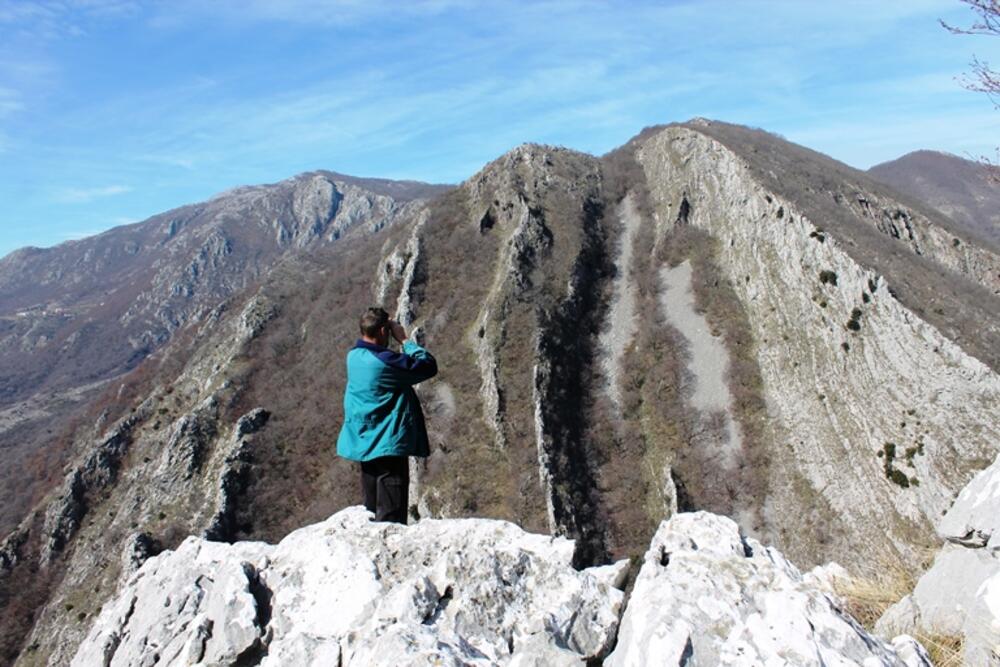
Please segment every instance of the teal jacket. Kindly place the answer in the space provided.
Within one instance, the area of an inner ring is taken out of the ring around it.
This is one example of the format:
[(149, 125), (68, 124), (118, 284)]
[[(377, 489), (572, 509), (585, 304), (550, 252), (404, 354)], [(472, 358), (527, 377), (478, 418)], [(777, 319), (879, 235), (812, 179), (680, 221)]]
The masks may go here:
[(436, 359), (423, 348), (410, 340), (404, 341), (402, 353), (394, 352), (390, 349), (358, 340), (347, 356), (347, 384), (344, 395), (344, 420), (337, 442), (337, 454), (350, 460), (365, 461), (384, 456), (428, 456), (429, 448), (424, 417), (413, 385), (433, 377), (437, 372)]

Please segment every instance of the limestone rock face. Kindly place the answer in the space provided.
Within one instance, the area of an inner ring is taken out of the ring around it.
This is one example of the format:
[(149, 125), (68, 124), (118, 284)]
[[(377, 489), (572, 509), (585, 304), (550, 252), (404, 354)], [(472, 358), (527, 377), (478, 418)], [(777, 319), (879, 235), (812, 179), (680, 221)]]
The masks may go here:
[(910, 637), (898, 637), (891, 645), (871, 637), (852, 618), (839, 609), (836, 600), (810, 583), (777, 551), (741, 534), (736, 524), (728, 518), (701, 512), (679, 514), (661, 524), (645, 556), (621, 624), (617, 646), (606, 664), (616, 667), (647, 665), (655, 655), (657, 664), (717, 665), (758, 665), (781, 664), (808, 665), (930, 665), (924, 650)]
[[(808, 187), (793, 187), (798, 172), (790, 169), (767, 175), (780, 167), (745, 145), (740, 149), (720, 123), (701, 123), (654, 133), (638, 150), (660, 226), (683, 225), (704, 230), (718, 240), (718, 264), (742, 304), (759, 351), (756, 356), (767, 414), (759, 441), (770, 443), (768, 491), (759, 506), (744, 509), (739, 522), (754, 534), (776, 541), (797, 562), (818, 562), (832, 552), (850, 568), (871, 553), (870, 544), (888, 541), (901, 553), (908, 554), (914, 529), (929, 534), (956, 494), (978, 469), (995, 457), (1000, 429), (996, 408), (1000, 395), (1000, 374), (948, 337), (948, 323), (930, 311), (946, 307), (923, 293), (904, 293), (921, 282), (910, 276), (940, 270), (965, 274), (970, 295), (981, 282), (981, 303), (995, 312), (999, 257), (985, 249), (963, 260), (964, 245), (955, 248), (937, 224), (846, 177), (821, 198)], [(884, 210), (895, 209), (912, 224), (915, 248), (879, 226)], [(781, 539), (782, 530), (796, 530), (803, 520), (833, 535), (828, 546)], [(854, 209), (859, 197), (880, 211), (877, 220)], [(885, 257), (904, 257), (913, 252), (923, 265), (895, 265)], [(994, 329), (989, 311), (980, 315), (984, 342)], [(952, 320), (979, 307), (972, 303), (954, 310)], [(993, 358), (982, 349), (975, 349), (984, 360)]]
[(233, 546), (190, 538), (175, 552), (151, 559), (133, 576), (120, 596), (105, 609), (72, 664), (82, 666), (143, 664), (157, 656), (163, 664), (230, 664), (253, 645), (259, 634), (258, 608), (251, 590), (252, 563), (261, 562), (269, 546), (257, 543), (245, 543)]
[(125, 582), (115, 599), (106, 605), (73, 659), (73, 666), (151, 664), (158, 659), (158, 664), (226, 664), (253, 659), (264, 665), (374, 664), (523, 665), (578, 664), (582, 660), (602, 657), (610, 650), (616, 634), (623, 593), (604, 582), (607, 577), (571, 568), (573, 545), (568, 539), (526, 533), (510, 522), (481, 519), (422, 521), (410, 527), (369, 521), (371, 515), (358, 506), (337, 513), (324, 522), (295, 531), (277, 545), (249, 542), (227, 545), (190, 537), (176, 550), (153, 557)]
[(882, 633), (922, 631), (926, 633), (964, 637), (964, 660), (967, 665), (979, 666), (996, 665), (1000, 660), (1000, 529), (1000, 457), (991, 466), (983, 470), (965, 487), (938, 526), (938, 534), (947, 541), (938, 554), (932, 566), (919, 580), (913, 592), (888, 610), (879, 621), (877, 628)]

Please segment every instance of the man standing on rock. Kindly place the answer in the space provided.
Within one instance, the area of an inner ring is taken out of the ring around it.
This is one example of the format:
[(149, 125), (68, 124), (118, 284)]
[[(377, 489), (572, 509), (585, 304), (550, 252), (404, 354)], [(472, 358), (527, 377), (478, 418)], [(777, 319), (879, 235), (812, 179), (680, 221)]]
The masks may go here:
[[(360, 462), (363, 495), (365, 507), (376, 515), (374, 520), (407, 523), (409, 472), (408, 456), (428, 457), (429, 447), (423, 414), (413, 386), (437, 374), (437, 365), (433, 356), (418, 344), (409, 339), (403, 327), (390, 319), (388, 313), (379, 306), (368, 309), (360, 318), (361, 337), (347, 355), (347, 382), (344, 398), (344, 422), (338, 438), (337, 453), (342, 457)], [(388, 348), (390, 336), (402, 345), (402, 352), (395, 352)]]

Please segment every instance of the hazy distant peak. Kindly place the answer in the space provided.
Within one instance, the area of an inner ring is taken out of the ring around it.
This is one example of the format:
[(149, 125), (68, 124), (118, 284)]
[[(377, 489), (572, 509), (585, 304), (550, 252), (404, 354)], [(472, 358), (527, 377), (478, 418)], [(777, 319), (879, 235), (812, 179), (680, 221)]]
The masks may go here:
[(896, 159), (873, 166), (868, 172), (871, 177), (907, 194), (922, 200), (941, 211), (977, 238), (996, 244), (1000, 242), (1000, 185), (991, 180), (988, 168), (981, 163), (949, 153), (932, 150), (917, 150)]
[(924, 163), (949, 164), (949, 168), (977, 171), (982, 170), (982, 165), (974, 160), (949, 152), (930, 149), (919, 149), (905, 154), (895, 159), (878, 164), (870, 168), (869, 173), (884, 169), (888, 165), (914, 163)]

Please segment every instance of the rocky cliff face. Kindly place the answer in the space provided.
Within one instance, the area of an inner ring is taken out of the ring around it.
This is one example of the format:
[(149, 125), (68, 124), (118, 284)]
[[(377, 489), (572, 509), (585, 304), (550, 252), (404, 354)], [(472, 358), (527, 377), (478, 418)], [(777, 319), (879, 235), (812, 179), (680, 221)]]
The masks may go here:
[[(71, 659), (107, 599), (143, 558), (177, 547), (189, 533), (214, 541), (279, 540), (358, 501), (356, 469), (333, 455), (343, 388), (343, 354), (353, 341), (358, 313), (374, 300), (393, 310), (437, 356), (441, 373), (421, 387), (433, 455), (412, 465), (412, 518), (487, 517), (514, 521), (526, 530), (574, 539), (573, 565), (585, 568), (644, 553), (662, 520), (678, 511), (706, 510), (733, 518), (750, 538), (773, 544), (801, 567), (838, 559), (851, 570), (886, 554), (917, 567), (914, 551), (934, 540), (934, 524), (961, 488), (997, 455), (1000, 388), (1000, 258), (937, 213), (909, 203), (854, 170), (759, 131), (703, 121), (646, 130), (624, 147), (600, 158), (553, 147), (526, 145), (506, 154), (458, 187), (426, 202), (360, 208), (335, 243), (311, 242), (261, 271), (247, 290), (236, 286), (199, 317), (193, 318), (117, 386), (107, 412), (84, 420), (73, 431), (71, 463), (57, 484), (0, 547), (0, 595), (11, 653), (23, 664), (64, 664)], [(310, 176), (281, 200), (300, 227), (267, 227), (268, 242), (292, 247), (336, 235), (338, 215), (310, 237), (331, 206), (347, 215), (348, 189)], [(252, 188), (225, 195), (256, 212), (262, 192)], [(255, 643), (249, 615), (243, 650)], [(16, 594), (31, 582), (31, 604)], [(251, 213), (218, 215), (234, 224)], [(224, 268), (205, 265), (205, 280)]]
[[(767, 409), (754, 445), (768, 448), (767, 496), (752, 499), (753, 523), (782, 533), (796, 528), (778, 518), (807, 509), (814, 514), (809, 523), (836, 534), (815, 535), (814, 547), (830, 549), (829, 543), (844, 540), (862, 551), (886, 534), (904, 553), (916, 533), (927, 532), (968, 478), (969, 461), (989, 462), (1000, 434), (992, 413), (1000, 394), (995, 358), (977, 345), (962, 346), (946, 336), (934, 318), (917, 316), (920, 298), (935, 287), (909, 282), (895, 288), (913, 272), (906, 262), (926, 261), (964, 275), (988, 288), (963, 299), (940, 299), (950, 311), (976, 313), (984, 337), (995, 336), (999, 277), (997, 256), (978, 248), (970, 261), (966, 248), (933, 241), (945, 232), (919, 213), (885, 201), (885, 193), (870, 193), (863, 183), (834, 182), (825, 193), (812, 186), (798, 186), (810, 197), (829, 198), (831, 210), (811, 210), (795, 199), (788, 182), (771, 190), (754, 172), (766, 168), (767, 158), (743, 157), (726, 145), (728, 128), (699, 125), (660, 131), (638, 150), (660, 219), (704, 229), (716, 242), (721, 278), (732, 286), (746, 314)], [(856, 201), (878, 201), (909, 222), (913, 239), (901, 238), (879, 225), (882, 215), (856, 215)], [(795, 176), (800, 179), (818, 166), (804, 158)], [(893, 253), (899, 265), (878, 266), (879, 256)]]

